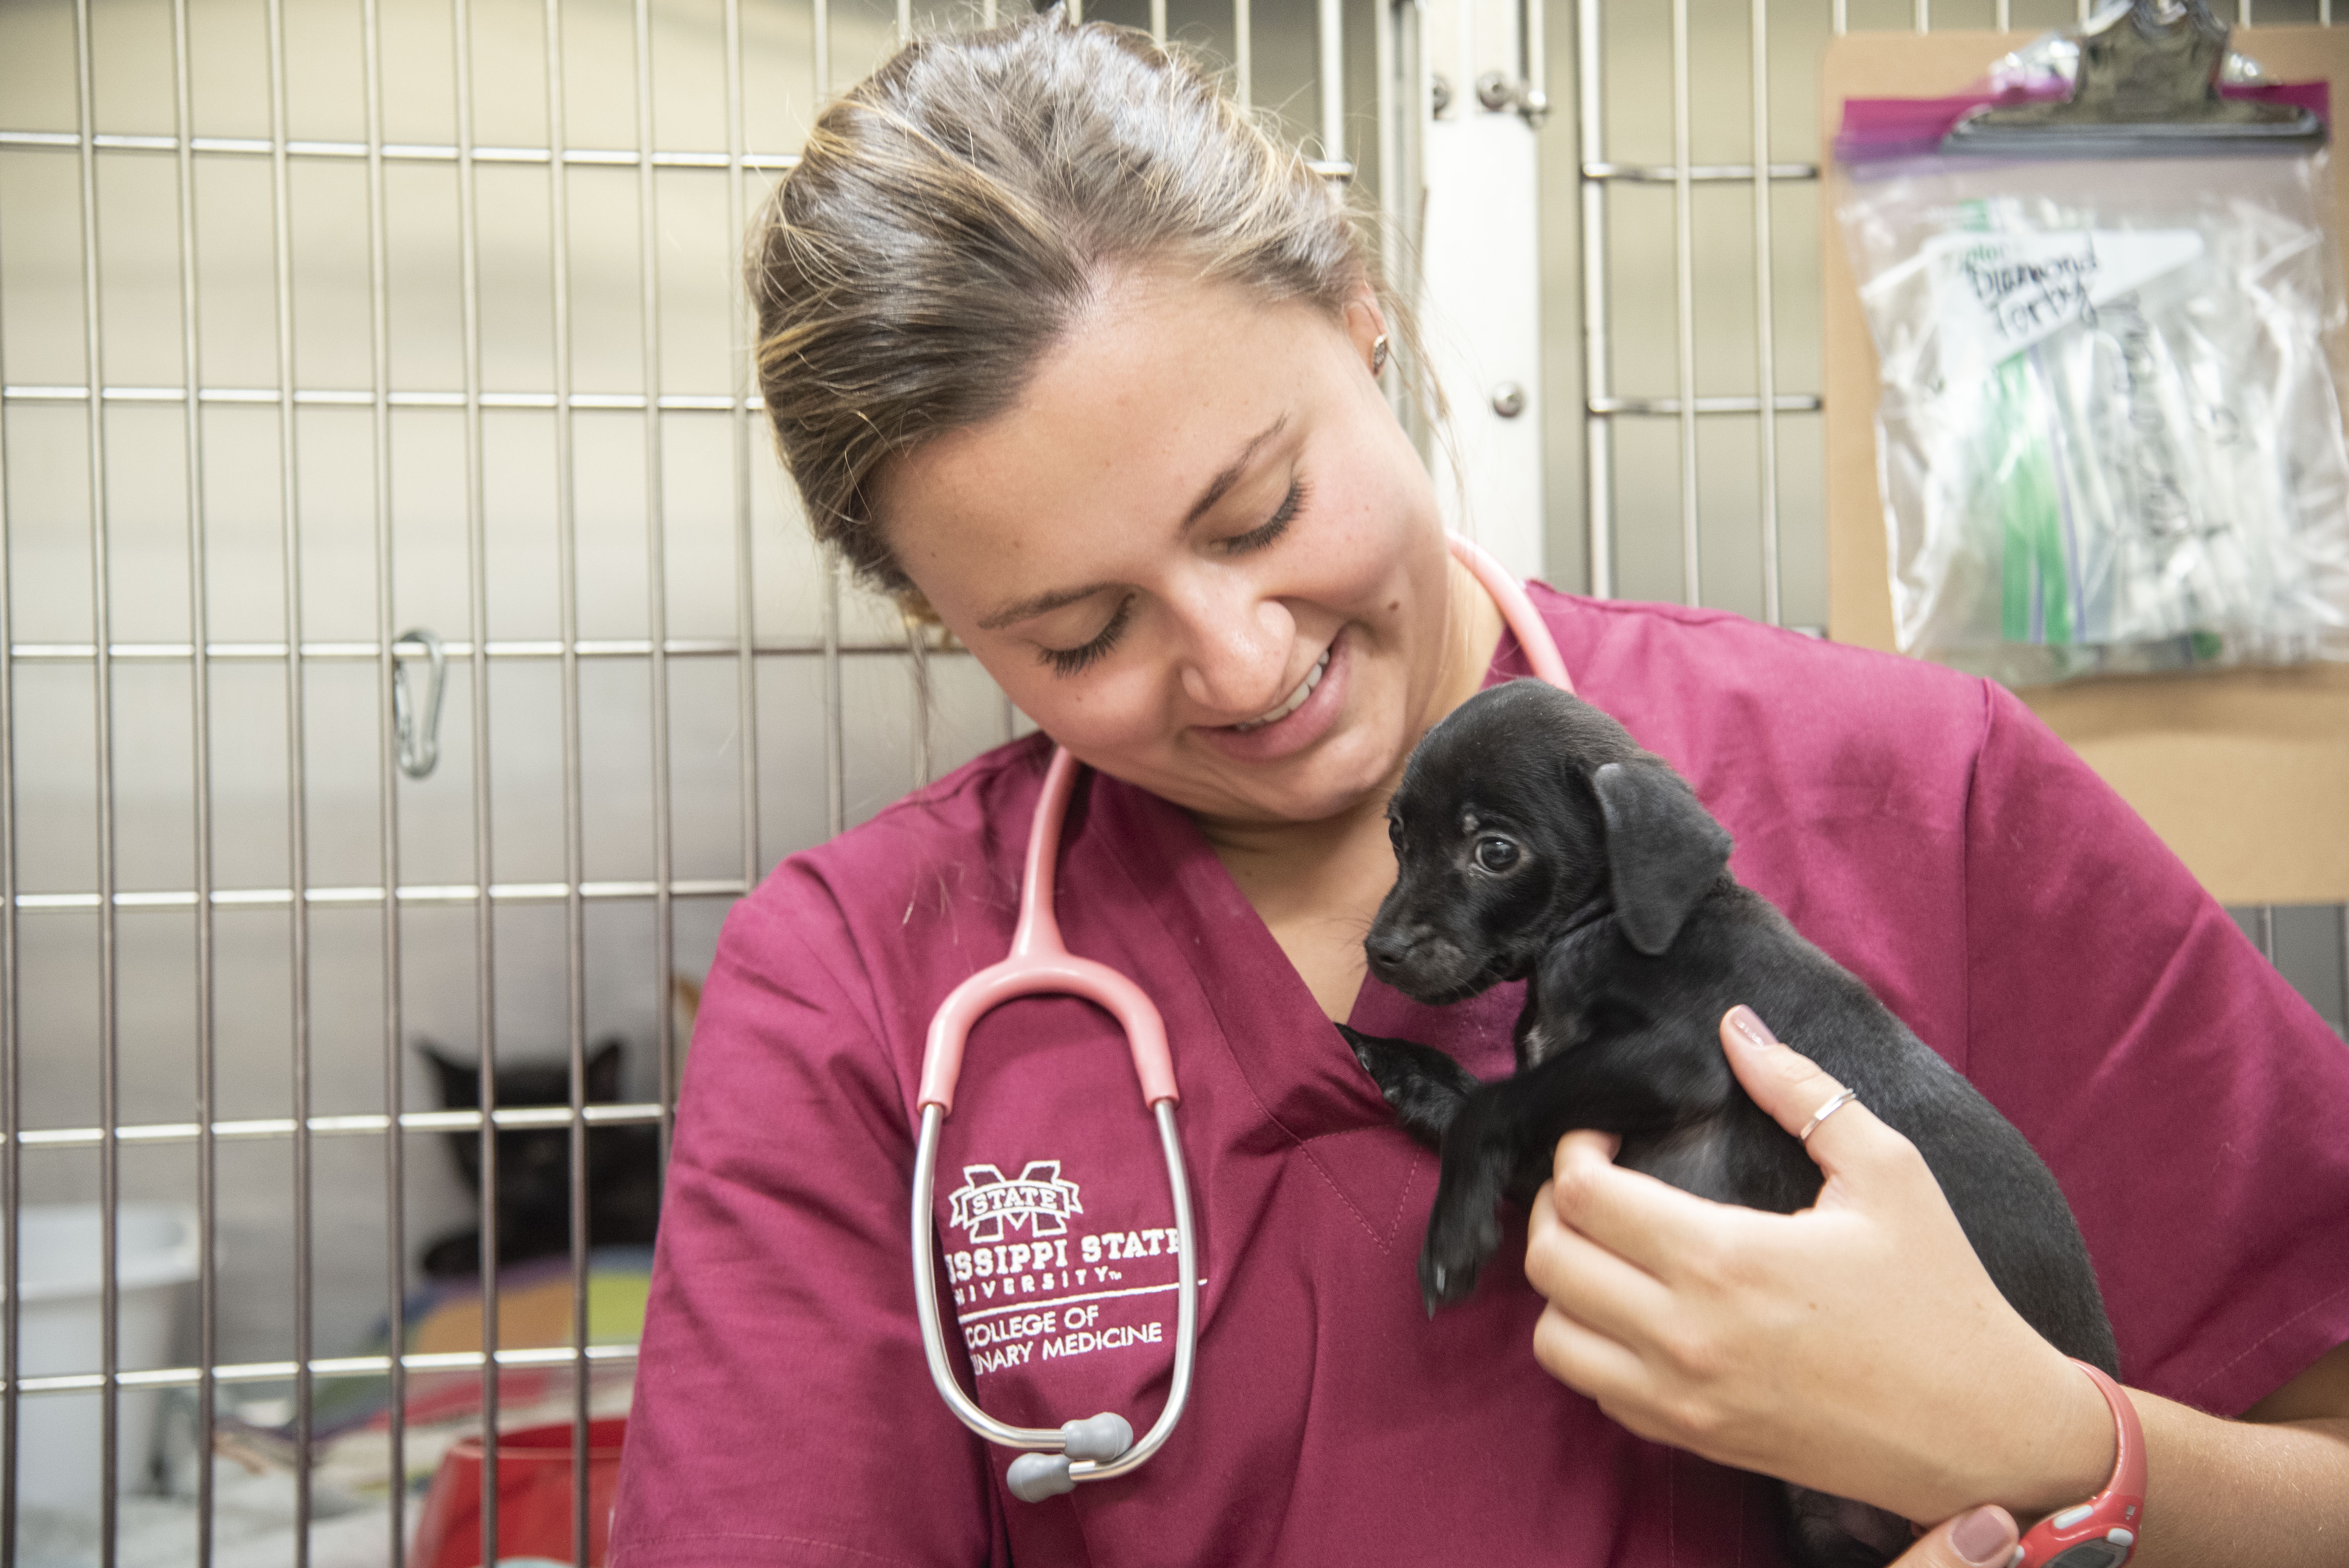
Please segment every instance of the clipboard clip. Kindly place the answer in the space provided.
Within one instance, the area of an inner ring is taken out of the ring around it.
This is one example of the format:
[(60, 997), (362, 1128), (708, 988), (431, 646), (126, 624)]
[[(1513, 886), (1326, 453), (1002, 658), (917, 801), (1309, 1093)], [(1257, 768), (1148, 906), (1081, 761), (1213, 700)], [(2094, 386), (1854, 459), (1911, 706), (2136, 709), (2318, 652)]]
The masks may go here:
[(2080, 54), (2074, 90), (2068, 98), (1982, 108), (1966, 115), (1942, 138), (1942, 153), (2044, 159), (2304, 153), (2323, 146), (2328, 137), (2323, 120), (2304, 107), (2221, 95), (2217, 82), (2226, 59), (2230, 29), (2213, 15), (2205, 0), (2134, 0), (2127, 8), (2114, 7), (2083, 24), (2078, 36)]

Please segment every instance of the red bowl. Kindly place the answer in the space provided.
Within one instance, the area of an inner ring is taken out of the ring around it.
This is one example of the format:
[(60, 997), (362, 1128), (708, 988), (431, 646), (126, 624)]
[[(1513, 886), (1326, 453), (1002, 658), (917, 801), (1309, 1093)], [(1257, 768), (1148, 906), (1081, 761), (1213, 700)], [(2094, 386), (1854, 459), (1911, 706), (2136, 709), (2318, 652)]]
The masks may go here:
[[(501, 1433), (497, 1443), (498, 1553), (500, 1558), (535, 1556), (574, 1562), (574, 1427), (564, 1423)], [(460, 1440), (445, 1456), (427, 1496), (409, 1557), (412, 1568), (481, 1568), (481, 1512), (484, 1465), (481, 1438)], [(605, 1563), (626, 1421), (625, 1417), (591, 1421), (588, 1430), (588, 1564)]]

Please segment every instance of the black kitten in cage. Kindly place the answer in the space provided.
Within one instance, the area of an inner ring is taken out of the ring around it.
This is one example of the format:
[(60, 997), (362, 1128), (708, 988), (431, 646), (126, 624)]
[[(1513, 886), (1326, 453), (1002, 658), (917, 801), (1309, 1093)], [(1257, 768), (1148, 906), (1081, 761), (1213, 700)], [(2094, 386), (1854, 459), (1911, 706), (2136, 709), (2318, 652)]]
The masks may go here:
[[(570, 1245), (570, 1131), (564, 1127), (502, 1130), (498, 1132), (495, 1202), (499, 1267), (567, 1253)], [(587, 1133), (588, 1240), (590, 1246), (650, 1244), (654, 1236), (661, 1195), (657, 1130), (650, 1126), (596, 1127)], [(495, 1071), (498, 1107), (568, 1106), (570, 1099), (567, 1062), (501, 1063)], [(479, 1225), (470, 1225), (433, 1240), (421, 1255), (422, 1273), (432, 1278), (471, 1277), (480, 1272), (481, 1243)], [(437, 1072), (444, 1109), (479, 1109), (478, 1066), (447, 1057), (429, 1043), (419, 1047)], [(612, 1038), (596, 1047), (586, 1060), (585, 1102), (616, 1104), (619, 1099), (622, 1042)], [(480, 1135), (468, 1131), (447, 1135), (461, 1175), (478, 1204), (481, 1188)]]

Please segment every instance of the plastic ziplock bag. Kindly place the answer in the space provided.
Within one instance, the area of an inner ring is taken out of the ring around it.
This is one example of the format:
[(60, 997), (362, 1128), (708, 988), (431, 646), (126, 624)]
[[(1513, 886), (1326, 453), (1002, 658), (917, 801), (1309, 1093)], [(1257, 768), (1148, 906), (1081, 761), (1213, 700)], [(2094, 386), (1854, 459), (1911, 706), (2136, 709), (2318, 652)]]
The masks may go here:
[(1876, 430), (1900, 648), (2022, 686), (2087, 675), (2349, 656), (2349, 456), (2329, 353), (2347, 315), (2330, 222), (2331, 170), (2325, 156), (2005, 161), (1928, 156), (1848, 166), (1838, 212), (1881, 367)]

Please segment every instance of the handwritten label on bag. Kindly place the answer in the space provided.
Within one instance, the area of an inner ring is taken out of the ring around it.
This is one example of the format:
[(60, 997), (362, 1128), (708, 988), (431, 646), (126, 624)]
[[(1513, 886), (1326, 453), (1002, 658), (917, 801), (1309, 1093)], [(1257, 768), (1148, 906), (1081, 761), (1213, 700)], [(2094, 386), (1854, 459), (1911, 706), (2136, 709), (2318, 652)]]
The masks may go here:
[(1988, 366), (2023, 350), (2078, 321), (2093, 321), (2097, 308), (2203, 255), (2202, 236), (2193, 230), (2078, 230), (2018, 233), (1964, 231), (1936, 235), (1922, 246), (1948, 359)]

